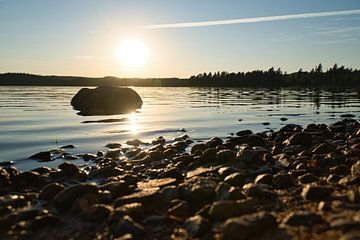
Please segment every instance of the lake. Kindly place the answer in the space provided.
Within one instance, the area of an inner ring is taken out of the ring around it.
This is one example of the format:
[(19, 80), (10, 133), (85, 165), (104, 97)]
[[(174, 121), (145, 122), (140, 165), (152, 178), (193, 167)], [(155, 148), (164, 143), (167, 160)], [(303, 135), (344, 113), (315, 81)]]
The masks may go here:
[[(110, 142), (116, 142), (123, 143), (127, 140), (138, 138), (146, 142), (163, 135), (167, 140), (186, 134), (196, 141), (200, 141), (216, 136), (224, 138), (240, 130), (250, 129), (256, 132), (277, 129), (289, 123), (304, 125), (311, 123), (331, 123), (341, 119), (342, 114), (353, 114), (357, 120), (360, 115), (360, 90), (355, 89), (344, 89), (337, 91), (306, 89), (259, 89), (237, 88), (177, 88), (133, 87), (143, 99), (143, 107), (136, 112), (129, 114), (106, 116), (79, 116), (72, 108), (70, 104), (71, 99), (81, 87), (36, 87), (0, 86), (0, 161), (14, 161), (17, 168), (21, 170), (26, 170), (45, 165), (52, 167), (62, 163), (62, 159), (46, 163), (41, 163), (27, 158), (36, 152), (59, 148), (64, 145), (73, 144), (77, 146), (71, 153), (95, 153), (100, 150), (106, 150), (105, 145)], [(74, 160), (75, 163), (84, 164), (81, 160)]]

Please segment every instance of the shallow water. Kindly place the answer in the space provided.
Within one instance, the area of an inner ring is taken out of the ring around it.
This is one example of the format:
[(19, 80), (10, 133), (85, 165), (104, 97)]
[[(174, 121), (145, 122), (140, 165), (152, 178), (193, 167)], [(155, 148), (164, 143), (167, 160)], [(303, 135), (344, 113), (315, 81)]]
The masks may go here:
[[(337, 91), (302, 89), (291, 90), (287, 89), (279, 90), (239, 88), (173, 88), (133, 87), (143, 99), (144, 106), (135, 113), (129, 114), (106, 116), (78, 116), (71, 106), (70, 99), (81, 87), (26, 87), (0, 86), (0, 161), (14, 160), (16, 167), (22, 170), (28, 170), (42, 165), (57, 166), (63, 159), (47, 163), (41, 163), (26, 158), (37, 152), (53, 149), (72, 143), (78, 147), (72, 153), (95, 153), (99, 150), (105, 150), (104, 145), (110, 142), (118, 142), (123, 143), (127, 140), (137, 138), (147, 142), (161, 135), (170, 140), (185, 133), (180, 130), (185, 129), (187, 134), (195, 140), (203, 140), (214, 136), (225, 137), (240, 130), (249, 129), (256, 131), (267, 131), (271, 129), (277, 129), (288, 123), (304, 125), (314, 122), (331, 123), (341, 119), (342, 114), (353, 114), (357, 120), (360, 115), (360, 90), (349, 89)], [(83, 164), (82, 160), (74, 160), (79, 164)], [(267, 121), (271, 125), (263, 125)], [(287, 121), (279, 120), (286, 117)]]

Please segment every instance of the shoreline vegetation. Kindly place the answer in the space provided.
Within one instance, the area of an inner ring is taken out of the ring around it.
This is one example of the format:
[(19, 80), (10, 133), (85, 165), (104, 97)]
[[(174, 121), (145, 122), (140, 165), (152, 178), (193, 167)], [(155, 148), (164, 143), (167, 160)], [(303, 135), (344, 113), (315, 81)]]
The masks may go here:
[(0, 167), (0, 239), (49, 239), (70, 239), (76, 236), (82, 239), (220, 239), (228, 240), (242, 239), (357, 239), (360, 235), (360, 159), (360, 122), (348, 118), (329, 125), (321, 124), (310, 124), (305, 127), (289, 124), (276, 131), (265, 133), (254, 133), (249, 130), (243, 130), (225, 139), (214, 137), (204, 142), (195, 142), (187, 135), (170, 140), (159, 137), (146, 144), (137, 139), (122, 143), (108, 143), (108, 152), (89, 153), (76, 156), (88, 161), (90, 165), (78, 166), (72, 163), (72, 155), (66, 152), (73, 145), (65, 146), (61, 149), (34, 154), (29, 161), (51, 161), (60, 154), (65, 161), (56, 168), (42, 167), (21, 173), (13, 166)]
[(245, 72), (231, 73), (227, 72), (203, 73), (186, 78), (121, 78), (109, 76), (96, 78), (88, 77), (62, 76), (46, 76), (23, 73), (6, 73), (0, 74), (0, 85), (14, 85), (37, 86), (98, 86), (102, 85), (117, 86), (141, 86), (164, 87), (266, 87), (270, 88), (287, 87), (332, 87), (336, 88), (360, 86), (360, 70), (336, 65), (324, 71), (321, 63), (309, 71), (303, 71), (303, 69), (293, 73), (289, 73), (283, 72), (280, 68), (276, 69), (273, 67), (266, 71), (257, 70), (249, 72)]

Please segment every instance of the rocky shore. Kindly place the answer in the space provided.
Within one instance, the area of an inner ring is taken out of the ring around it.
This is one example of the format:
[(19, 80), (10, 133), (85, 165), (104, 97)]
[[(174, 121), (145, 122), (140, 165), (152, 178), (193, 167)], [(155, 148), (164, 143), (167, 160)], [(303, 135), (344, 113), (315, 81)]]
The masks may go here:
[[(226, 139), (214, 138), (204, 142), (193, 142), (187, 134), (169, 142), (160, 136), (147, 145), (138, 140), (129, 141), (125, 144), (109, 143), (107, 153), (85, 154), (80, 156), (91, 164), (81, 167), (71, 163), (71, 155), (66, 154), (66, 149), (56, 152), (69, 160), (55, 168), (43, 167), (20, 173), (14, 166), (4, 166), (0, 168), (0, 239), (181, 239), (327, 239), (360, 240), (360, 123), (355, 120), (345, 119), (328, 126), (324, 124), (311, 124), (303, 128), (296, 125), (287, 125), (278, 131), (254, 134), (249, 130), (241, 131)], [(31, 157), (51, 161), (53, 152), (43, 152)]]

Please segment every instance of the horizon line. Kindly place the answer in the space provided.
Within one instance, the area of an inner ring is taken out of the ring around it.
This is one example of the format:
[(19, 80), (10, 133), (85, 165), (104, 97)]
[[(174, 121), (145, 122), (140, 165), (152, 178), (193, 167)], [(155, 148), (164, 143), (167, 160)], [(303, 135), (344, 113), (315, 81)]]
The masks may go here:
[(336, 16), (355, 15), (360, 14), (360, 9), (355, 9), (353, 10), (332, 11), (324, 12), (301, 13), (295, 14), (281, 15), (258, 17), (242, 18), (222, 20), (197, 21), (191, 22), (169, 23), (155, 24), (147, 25), (140, 27), (143, 29), (163, 29), (186, 28), (203, 27), (210, 26), (229, 25), (251, 23), (267, 22), (288, 20), (297, 19), (301, 19), (314, 18)]

